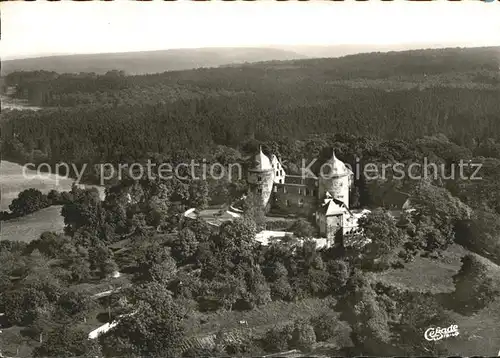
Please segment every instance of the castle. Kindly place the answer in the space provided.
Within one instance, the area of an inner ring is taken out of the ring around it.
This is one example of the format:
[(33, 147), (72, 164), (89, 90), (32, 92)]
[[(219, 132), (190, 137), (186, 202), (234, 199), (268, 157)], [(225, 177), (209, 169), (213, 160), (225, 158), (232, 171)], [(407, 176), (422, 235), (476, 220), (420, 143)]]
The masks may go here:
[(307, 176), (287, 175), (279, 159), (274, 154), (270, 158), (264, 154), (261, 147), (247, 168), (247, 180), (250, 191), (259, 205), (267, 210), (276, 211), (285, 214), (296, 214), (313, 218), (319, 230), (320, 235), (333, 242), (340, 233), (340, 237), (356, 229), (359, 216), (351, 212), (349, 208), (349, 198), (350, 190), (353, 184), (353, 172), (333, 154), (322, 166), (322, 173), (319, 177), (313, 176)]

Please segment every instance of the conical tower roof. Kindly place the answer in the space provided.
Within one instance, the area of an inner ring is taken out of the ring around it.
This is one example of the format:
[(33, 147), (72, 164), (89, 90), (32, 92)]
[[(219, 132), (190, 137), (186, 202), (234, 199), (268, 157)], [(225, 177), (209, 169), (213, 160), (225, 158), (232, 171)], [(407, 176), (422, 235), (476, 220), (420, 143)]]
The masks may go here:
[(254, 157), (250, 167), (250, 170), (257, 171), (265, 171), (272, 170), (273, 168), (270, 159), (262, 152), (262, 148), (260, 146), (259, 148), (259, 153), (257, 153)]
[(329, 176), (342, 176), (350, 174), (351, 172), (342, 161), (337, 158), (335, 154), (335, 150), (332, 150), (332, 155), (324, 164), (324, 166), (323, 173)]

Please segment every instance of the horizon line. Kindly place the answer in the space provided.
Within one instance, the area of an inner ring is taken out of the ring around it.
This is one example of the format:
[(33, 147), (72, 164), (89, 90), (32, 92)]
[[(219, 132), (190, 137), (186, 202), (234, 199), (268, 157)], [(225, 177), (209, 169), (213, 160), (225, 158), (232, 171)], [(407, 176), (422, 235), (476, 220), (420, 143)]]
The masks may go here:
[[(500, 42), (495, 44), (485, 44), (477, 45), (469, 43), (454, 42), (446, 43), (411, 42), (409, 43), (354, 43), (322, 44), (301, 43), (293, 44), (272, 44), (250, 45), (211, 46), (195, 47), (181, 47), (156, 49), (136, 50), (124, 51), (102, 52), (61, 53), (54, 53), (27, 55), (11, 56), (2, 56), (1, 62), (23, 60), (38, 59), (52, 57), (67, 57), (89, 55), (101, 55), (126, 54), (150, 52), (176, 51), (181, 50), (227, 49), (269, 49), (286, 50), (287, 48), (302, 47), (324, 47), (322, 48), (350, 46), (381, 48), (403, 46), (413, 47), (416, 46), (424, 46), (422, 47), (392, 50), (399, 51), (447, 48), (472, 48), (495, 47), (500, 47)], [(305, 54), (297, 53), (297, 55), (308, 56)], [(362, 51), (356, 53), (366, 53)]]

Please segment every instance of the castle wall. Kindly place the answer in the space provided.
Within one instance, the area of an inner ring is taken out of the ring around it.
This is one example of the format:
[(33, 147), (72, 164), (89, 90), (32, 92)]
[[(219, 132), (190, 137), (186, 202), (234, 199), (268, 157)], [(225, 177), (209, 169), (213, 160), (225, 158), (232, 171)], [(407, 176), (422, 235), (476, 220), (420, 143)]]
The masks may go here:
[(283, 213), (310, 216), (315, 212), (318, 204), (317, 196), (315, 194), (314, 188), (310, 188), (304, 185), (274, 184), (274, 187), (271, 200), (271, 208)]
[(328, 191), (334, 198), (343, 202), (348, 208), (349, 204), (349, 193), (350, 189), (349, 184), (350, 180), (348, 175), (330, 178), (319, 178), (319, 192), (320, 198), (326, 197), (325, 196)]
[(318, 179), (316, 178), (305, 177), (298, 175), (286, 175), (285, 182), (287, 184), (292, 184), (305, 185), (310, 188), (317, 188), (318, 186)]
[(273, 170), (268, 170), (266, 171), (249, 171), (247, 175), (247, 179), (250, 192), (253, 193), (256, 198), (258, 198), (258, 204), (262, 206), (262, 207), (266, 207), (269, 202), (272, 192), (273, 188), (274, 172)]
[(330, 216), (326, 216), (322, 213), (318, 213), (316, 219), (316, 223), (319, 229), (319, 232), (322, 237), (325, 237), (330, 240), (332, 244), (334, 243), (338, 230), (342, 230), (343, 220), (344, 215)]
[(325, 237), (326, 237), (326, 219), (325, 215), (318, 212), (315, 219), (317, 227), (318, 227), (320, 236)]
[(329, 239), (334, 240), (339, 230), (342, 230), (343, 220), (343, 215), (339, 215), (337, 216), (330, 216), (326, 217), (326, 235), (327, 239)]

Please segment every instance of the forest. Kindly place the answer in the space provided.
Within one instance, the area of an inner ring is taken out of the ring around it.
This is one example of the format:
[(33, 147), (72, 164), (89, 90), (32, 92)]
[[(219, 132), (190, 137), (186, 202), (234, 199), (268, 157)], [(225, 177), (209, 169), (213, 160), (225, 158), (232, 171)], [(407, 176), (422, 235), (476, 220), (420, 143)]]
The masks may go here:
[(311, 135), (344, 134), (371, 136), (376, 138), (412, 140), (441, 133), (456, 143), (473, 150), (489, 141), (498, 141), (500, 133), (497, 124), (500, 103), (498, 93), (500, 86), (498, 68), (498, 48), (411, 51), (382, 54), (378, 53), (347, 56), (337, 59), (299, 60), (250, 64), (237, 67), (183, 71), (129, 77), (121, 71), (111, 71), (104, 75), (88, 74), (58, 74), (44, 71), (11, 73), (4, 79), (6, 86), (16, 88), (16, 95), (48, 108), (33, 113), (6, 111), (1, 118), (3, 157), (25, 161), (92, 163), (143, 160), (156, 155), (199, 155), (218, 145), (237, 148), (250, 139), (261, 141), (302, 141)]
[[(0, 337), (2, 353), (20, 356), (165, 356), (176, 357), (244, 355), (253, 356), (295, 350), (308, 354), (325, 348), (328, 355), (414, 355), (419, 356), (495, 354), (498, 346), (500, 266), (500, 134), (497, 124), (500, 118), (499, 48), (426, 50), (353, 55), (335, 59), (294, 60), (134, 76), (115, 70), (103, 75), (41, 72), (14, 72), (4, 79), (5, 86), (16, 88), (15, 94), (45, 107), (38, 111), (4, 111), (1, 122), (3, 158), (17, 162), (94, 164), (107, 162), (115, 164), (147, 161), (178, 163), (194, 159), (223, 163), (243, 162), (262, 145), (263, 152), (280, 156), (288, 173), (296, 173), (303, 158), (327, 158), (334, 148), (339, 158), (353, 167), (358, 158), (364, 163), (420, 163), (426, 158), (442, 166), (440, 175), (420, 180), (361, 177), (355, 180), (350, 206), (372, 210), (360, 223), (363, 235), (372, 241), (364, 247), (317, 249), (312, 239), (316, 229), (305, 217), (294, 220), (289, 229), (306, 241), (301, 245), (293, 238), (263, 246), (254, 240), (257, 232), (274, 224), (247, 198), (244, 216), (214, 228), (202, 220), (184, 220), (182, 214), (187, 208), (225, 207), (247, 191), (241, 182), (169, 179), (109, 180), (103, 202), (95, 191), (77, 189), (44, 197), (38, 192), (22, 193), (11, 209), (21, 214), (56, 202), (62, 205), (65, 233), (46, 233), (31, 243), (0, 241), (0, 311), (6, 328)], [(484, 325), (484, 340), (474, 340), (470, 332), (462, 331), (456, 340), (426, 341), (421, 336), (429, 326), (445, 327), (454, 322)], [(407, 193), (415, 211), (396, 219), (388, 210), (385, 193), (394, 190)], [(479, 181), (449, 175), (454, 166), (463, 161), (481, 165)], [(90, 331), (113, 319), (121, 322), (98, 339), (87, 339)], [(87, 174), (86, 181), (99, 181), (97, 172)]]

